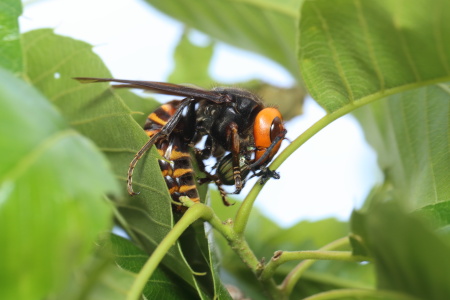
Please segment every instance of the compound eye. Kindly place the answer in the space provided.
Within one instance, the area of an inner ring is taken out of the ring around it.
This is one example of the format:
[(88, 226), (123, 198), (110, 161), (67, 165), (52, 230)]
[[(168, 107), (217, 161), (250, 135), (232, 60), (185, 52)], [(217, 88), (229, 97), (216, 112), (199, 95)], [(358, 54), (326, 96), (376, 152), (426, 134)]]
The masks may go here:
[[(257, 160), (265, 153), (266, 149), (270, 146), (272, 142), (284, 129), (282, 122), (282, 118), (280, 112), (275, 108), (265, 108), (259, 112), (255, 119), (254, 128), (254, 137), (255, 145), (257, 149), (255, 153), (255, 160)], [(272, 150), (266, 161), (271, 159), (277, 152), (281, 144), (281, 140)]]
[(282, 123), (282, 121), (278, 116), (274, 118), (270, 129), (270, 138), (272, 142), (284, 129), (284, 127)]

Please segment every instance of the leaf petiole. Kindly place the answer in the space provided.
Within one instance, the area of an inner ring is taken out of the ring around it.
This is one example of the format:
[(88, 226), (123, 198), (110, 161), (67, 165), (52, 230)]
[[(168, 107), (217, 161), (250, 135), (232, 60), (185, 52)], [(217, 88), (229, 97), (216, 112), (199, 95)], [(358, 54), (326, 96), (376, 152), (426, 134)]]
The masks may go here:
[[(311, 259), (307, 259), (298, 264), (285, 278), (280, 287), (287, 295), (291, 294), (294, 287), (300, 278), (303, 274), (315, 261)], [(319, 251), (328, 251), (340, 248), (349, 244), (349, 240), (348, 237), (343, 237), (332, 242), (319, 249)]]
[(282, 264), (290, 261), (297, 260), (337, 260), (342, 261), (355, 262), (370, 261), (370, 257), (358, 256), (354, 256), (351, 251), (337, 251), (315, 250), (310, 251), (277, 251), (266, 266), (262, 273), (260, 278), (264, 280), (273, 276), (277, 268)]

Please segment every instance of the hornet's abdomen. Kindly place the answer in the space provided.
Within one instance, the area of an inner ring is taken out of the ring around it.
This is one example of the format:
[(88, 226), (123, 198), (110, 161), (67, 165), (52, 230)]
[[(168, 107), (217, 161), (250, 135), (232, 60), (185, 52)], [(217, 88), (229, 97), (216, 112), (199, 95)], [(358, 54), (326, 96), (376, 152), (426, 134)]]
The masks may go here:
[[(173, 200), (179, 202), (179, 196), (186, 196), (195, 202), (200, 202), (200, 200), (195, 182), (195, 177), (191, 161), (191, 155), (189, 151), (189, 147), (183, 140), (183, 136), (178, 134), (173, 134), (167, 139), (163, 139), (156, 142), (155, 145), (159, 153), (165, 160), (159, 160), (160, 169), (164, 177), (171, 196)], [(151, 137), (160, 131), (175, 113), (181, 101), (175, 100), (162, 105), (149, 115), (144, 126), (144, 129), (148, 136)], [(176, 211), (183, 211), (182, 207), (176, 207)]]

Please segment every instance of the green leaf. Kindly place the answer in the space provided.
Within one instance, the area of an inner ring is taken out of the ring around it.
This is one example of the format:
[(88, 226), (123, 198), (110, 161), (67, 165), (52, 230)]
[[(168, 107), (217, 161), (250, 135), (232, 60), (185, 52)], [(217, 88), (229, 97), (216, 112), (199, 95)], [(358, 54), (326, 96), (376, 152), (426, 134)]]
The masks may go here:
[[(107, 84), (81, 84), (71, 78), (78, 76), (110, 77), (110, 74), (98, 56), (93, 53), (90, 45), (73, 39), (56, 35), (50, 30), (43, 29), (24, 34), (23, 40), (26, 51), (27, 70), (30, 81), (53, 101), (76, 129), (93, 140), (99, 148), (103, 150), (111, 162), (117, 177), (121, 180), (124, 195), (127, 169), (130, 162), (134, 155), (147, 140), (146, 136), (141, 127), (133, 120), (130, 110), (123, 99), (110, 89)], [(135, 189), (141, 191), (141, 195), (126, 200), (122, 199), (118, 204), (123, 214), (131, 210), (131, 215), (126, 216), (126, 221), (139, 223), (141, 216), (151, 224), (146, 228), (152, 228), (149, 239), (155, 247), (171, 228), (171, 211), (170, 200), (165, 183), (160, 174), (155, 152), (151, 151), (138, 165), (133, 179)], [(140, 215), (133, 218), (133, 214)]]
[(450, 2), (445, 0), (412, 0), (406, 3), (400, 0), (363, 1), (345, 0), (330, 1), (326, 0), (305, 1), (302, 8), (299, 26), (300, 31), (299, 46), (299, 62), (304, 81), (314, 99), (330, 113), (344, 107), (363, 104), (390, 94), (438, 82), (448, 81), (450, 77), (450, 23), (446, 20), (450, 19)]
[(18, 20), (19, 17), (22, 13), (22, 3), (18, 0), (1, 0), (0, 5), (0, 66), (10, 71), (14, 74), (17, 75), (23, 72), (23, 61)]
[(450, 275), (450, 263), (447, 258), (450, 250), (450, 244), (448, 239), (439, 236), (416, 217), (406, 214), (394, 201), (382, 203), (376, 203), (364, 214), (360, 213), (357, 224), (352, 221), (353, 229), (364, 225), (365, 231), (361, 237), (365, 242), (374, 258), (378, 284), (381, 289), (386, 289), (402, 293), (422, 299), (447, 299), (450, 292), (450, 287), (447, 280)]
[[(106, 84), (81, 84), (71, 78), (79, 76), (112, 77), (101, 60), (93, 53), (90, 45), (73, 39), (56, 35), (50, 30), (37, 30), (24, 35), (23, 40), (26, 56), (28, 76), (31, 82), (55, 104), (71, 122), (74, 127), (95, 142), (100, 149), (104, 151), (113, 166), (116, 177), (120, 179), (125, 195), (126, 177), (129, 164), (142, 145), (149, 140), (141, 127), (132, 117), (138, 97), (128, 91), (116, 93)], [(160, 156), (153, 149), (141, 159), (135, 170), (133, 177), (134, 190), (141, 192), (138, 196), (117, 199), (118, 217), (120, 224), (130, 235), (137, 244), (148, 253), (152, 252), (171, 229), (173, 225), (171, 199), (157, 161)], [(178, 243), (167, 254), (162, 263), (184, 282), (197, 290), (201, 297), (206, 298), (197, 277), (193, 275), (194, 270), (189, 266)], [(128, 98), (133, 106), (133, 110), (128, 107)], [(142, 107), (147, 107), (153, 103), (145, 103)]]
[(448, 130), (450, 106), (449, 99), (450, 88), (448, 84), (442, 84), (422, 88), (394, 95), (356, 111), (357, 116), (363, 127), (369, 142), (375, 149), (378, 155), (378, 162), (385, 175), (386, 185), (389, 185), (391, 196), (404, 202), (410, 210), (414, 210), (450, 199), (450, 188), (448, 181), (450, 174), (450, 157), (448, 149), (450, 142)]
[(235, 46), (261, 54), (279, 63), (287, 69), (298, 79), (299, 73), (295, 47), (296, 33), (296, 24), (301, 0), (295, 0), (271, 1), (267, 0), (247, 1), (210, 1), (206, 0), (190, 1), (178, 1), (146, 0), (152, 5), (163, 12), (181, 21), (187, 25), (197, 29), (215, 38)]
[(131, 113), (133, 118), (139, 125), (143, 126), (149, 114), (161, 105), (161, 103), (152, 98), (145, 98), (141, 97), (130, 91), (125, 89), (116, 89), (115, 92), (118, 96), (126, 101), (127, 106), (131, 109)]
[(88, 140), (70, 128), (58, 112), (35, 90), (5, 71), (0, 69), (0, 145), (1, 151), (0, 164), (0, 239), (4, 242), (0, 250), (0, 299), (41, 299), (50, 292), (60, 287), (68, 277), (71, 270), (79, 266), (93, 246), (93, 242), (100, 231), (107, 230), (110, 225), (110, 208), (102, 197), (105, 192), (117, 192), (116, 182), (109, 169), (105, 159)]
[(435, 204), (431, 204), (424, 207), (414, 212), (414, 214), (419, 216), (423, 219), (427, 221), (432, 228), (437, 229), (444, 229), (450, 225), (450, 201), (444, 201)]
[[(197, 292), (184, 281), (179, 281), (176, 275), (165, 269), (165, 268), (159, 267), (155, 271), (153, 275), (149, 280), (145, 287), (143, 292), (147, 299), (194, 299), (198, 297)], [(111, 247), (112, 254), (118, 266), (123, 269), (133, 273), (136, 275), (141, 269), (148, 259), (149, 255), (134, 245), (130, 241), (115, 235), (111, 235), (107, 246)]]
[(188, 33), (186, 31), (181, 37), (180, 41), (179, 41), (174, 53), (175, 67), (173, 71), (169, 76), (168, 81), (171, 82), (180, 84), (193, 82), (197, 85), (207, 87), (211, 86), (212, 80), (209, 75), (208, 69), (213, 53), (213, 44), (211, 43), (203, 47), (195, 45), (190, 41)]
[(208, 240), (203, 221), (198, 221), (193, 224), (184, 232), (179, 241), (183, 252), (192, 269), (199, 273), (203, 273), (205, 274), (197, 277), (197, 281), (202, 289), (210, 298), (219, 299), (231, 299), (230, 295), (222, 283), (217, 273), (216, 266), (217, 262), (213, 259), (213, 247)]

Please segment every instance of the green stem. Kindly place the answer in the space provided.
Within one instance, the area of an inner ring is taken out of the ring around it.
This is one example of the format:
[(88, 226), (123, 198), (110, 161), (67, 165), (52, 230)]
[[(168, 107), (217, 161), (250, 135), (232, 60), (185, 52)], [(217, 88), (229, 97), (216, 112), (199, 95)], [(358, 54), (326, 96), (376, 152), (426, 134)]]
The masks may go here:
[[(285, 293), (287, 295), (291, 294), (294, 287), (300, 278), (303, 274), (315, 261), (315, 260), (308, 259), (303, 261), (296, 266), (286, 277), (280, 287)], [(319, 249), (320, 251), (324, 251), (333, 250), (349, 244), (348, 237), (344, 237), (334, 241)]]
[(354, 256), (351, 251), (327, 251), (315, 250), (313, 251), (303, 251), (287, 252), (283, 252), (278, 261), (281, 263), (294, 260), (303, 260), (307, 259), (324, 260), (335, 260), (352, 262), (356, 262), (367, 261), (369, 258), (362, 256)]
[(334, 260), (354, 262), (368, 261), (370, 259), (368, 257), (360, 256), (355, 256), (349, 251), (334, 251), (316, 250), (311, 251), (297, 251), (293, 252), (287, 251), (280, 251), (275, 254), (270, 261), (266, 266), (264, 270), (261, 274), (261, 279), (266, 279), (272, 277), (278, 267), (283, 263), (295, 260)]
[[(214, 213), (208, 221), (214, 229), (223, 235), (228, 242), (230, 246), (247, 266), (255, 275), (257, 278), (263, 267), (249, 246), (247, 242), (243, 236), (237, 234), (234, 230), (233, 223), (231, 219), (223, 223), (218, 217)], [(268, 292), (273, 299), (284, 299), (285, 297), (282, 293), (280, 289), (272, 278), (266, 279), (261, 281), (265, 290)]]
[[(271, 164), (269, 168), (273, 170), (277, 169), (288, 157), (302, 145), (313, 136), (325, 127), (340, 117), (363, 105), (357, 105), (352, 103), (341, 108), (331, 113), (326, 115), (315, 123), (298, 137), (279, 154)], [(243, 234), (244, 231), (247, 224), (250, 213), (257, 196), (262, 189), (263, 185), (256, 183), (241, 205), (236, 215), (234, 228), (237, 234)]]
[(161, 261), (170, 248), (173, 246), (181, 235), (192, 223), (201, 218), (206, 219), (212, 219), (213, 213), (211, 209), (205, 205), (201, 204), (196, 204), (189, 208), (182, 217), (175, 225), (157, 247), (145, 264), (139, 273), (131, 288), (127, 297), (127, 300), (135, 300), (139, 299), (146, 284)]
[(304, 300), (322, 300), (345, 299), (365, 299), (366, 297), (370, 297), (370, 299), (378, 299), (382, 300), (386, 299), (409, 300), (417, 300), (419, 299), (407, 295), (394, 292), (377, 290), (355, 289), (341, 289), (337, 290), (333, 290), (320, 293), (311, 296), (303, 299)]

